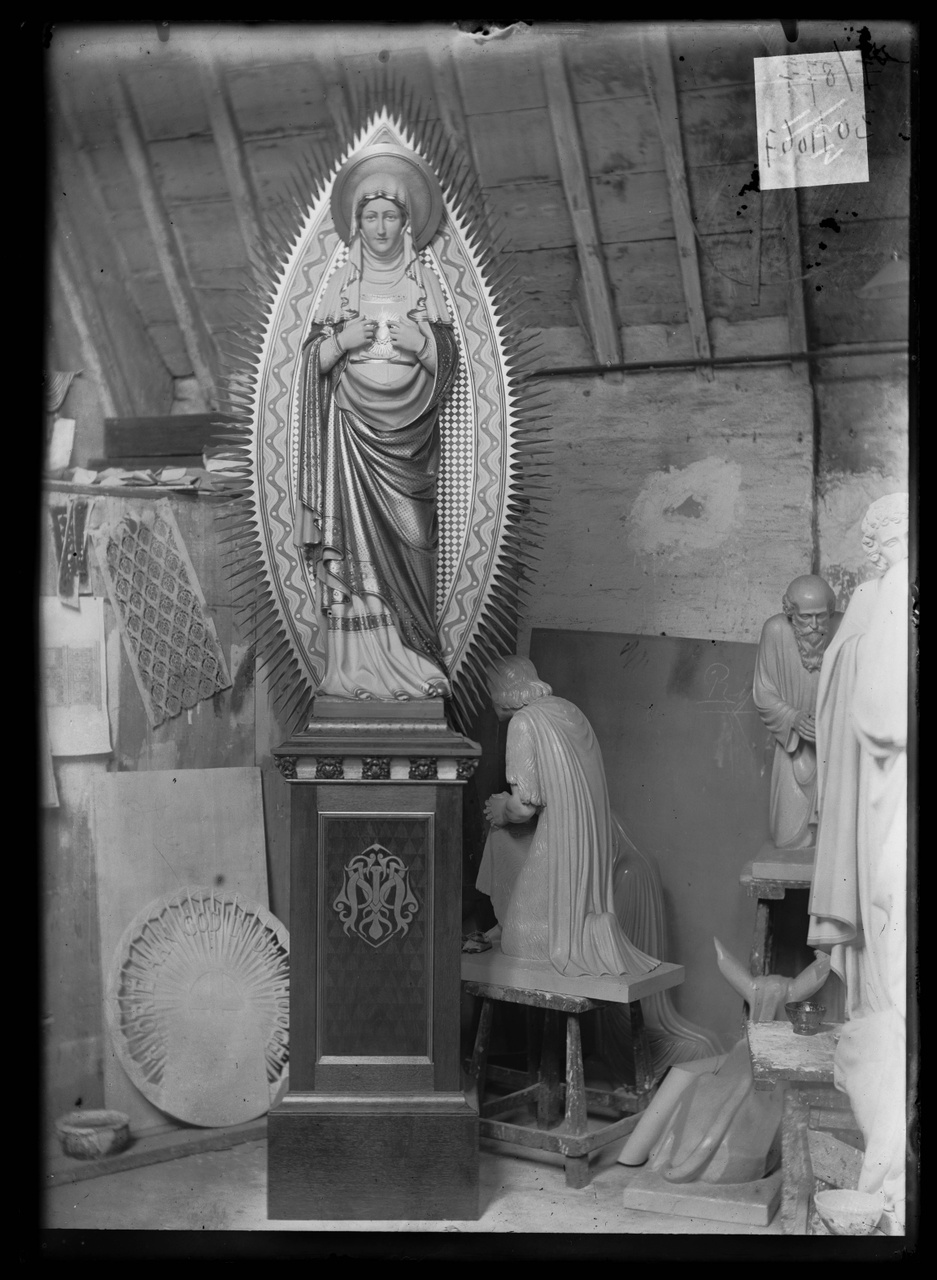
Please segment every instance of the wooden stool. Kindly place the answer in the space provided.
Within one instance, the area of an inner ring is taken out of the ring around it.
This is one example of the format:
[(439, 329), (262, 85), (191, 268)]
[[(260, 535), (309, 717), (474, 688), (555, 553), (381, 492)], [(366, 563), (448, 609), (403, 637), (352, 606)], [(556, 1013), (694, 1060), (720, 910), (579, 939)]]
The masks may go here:
[[(590, 1182), (589, 1154), (629, 1134), (652, 1096), (654, 1085), (649, 1048), (639, 999), (629, 1003), (634, 1051), (635, 1088), (606, 1091), (585, 1087), (579, 1018), (582, 1013), (604, 1007), (607, 1002), (581, 997), (467, 981), (463, 988), (482, 1002), (469, 1074), (478, 1091), (481, 1136), (562, 1154), (567, 1187), (582, 1188)], [(527, 1010), (528, 1072), (487, 1065), (494, 1001), (525, 1005)], [(623, 1117), (590, 1132), (587, 1119), (590, 1102), (594, 1107), (627, 1113)], [(496, 1118), (525, 1104), (536, 1108), (536, 1127)], [(566, 1080), (559, 1079), (560, 1014), (565, 1015)], [(484, 1101), (485, 1087), (488, 1082), (507, 1085), (513, 1092)], [(538, 1010), (543, 1010), (541, 1052), (536, 1054)], [(565, 1115), (560, 1123), (561, 1104)]]

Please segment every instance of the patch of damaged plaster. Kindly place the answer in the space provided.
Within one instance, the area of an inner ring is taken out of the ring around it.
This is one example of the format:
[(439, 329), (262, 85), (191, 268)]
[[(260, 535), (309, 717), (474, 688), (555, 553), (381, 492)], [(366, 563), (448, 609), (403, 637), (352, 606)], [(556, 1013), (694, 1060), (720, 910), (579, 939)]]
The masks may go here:
[(652, 474), (644, 483), (633, 505), (627, 521), (629, 543), (635, 551), (652, 554), (684, 555), (717, 547), (724, 542), (738, 522), (741, 479), (741, 464), (717, 457), (708, 457), (680, 469), (670, 468)]

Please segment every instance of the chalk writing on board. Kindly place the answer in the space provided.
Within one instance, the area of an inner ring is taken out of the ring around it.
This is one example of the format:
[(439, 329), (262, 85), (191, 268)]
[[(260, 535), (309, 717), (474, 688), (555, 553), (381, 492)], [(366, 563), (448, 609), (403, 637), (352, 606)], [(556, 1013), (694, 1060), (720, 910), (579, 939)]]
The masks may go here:
[(826, 54), (797, 54), (754, 59), (760, 179), (761, 189), (772, 189), (861, 182), (868, 182), (868, 123), (865, 110), (864, 79), (859, 50), (836, 51)]
[(750, 677), (740, 685), (733, 681), (729, 666), (721, 662), (714, 662), (708, 666), (703, 678), (705, 698), (696, 700), (696, 704), (703, 713), (719, 714), (723, 719), (717, 744), (717, 766), (722, 767), (724, 763), (723, 755), (727, 748), (743, 746), (746, 752), (757, 758), (757, 751), (741, 720), (742, 715), (753, 715), (754, 709)]

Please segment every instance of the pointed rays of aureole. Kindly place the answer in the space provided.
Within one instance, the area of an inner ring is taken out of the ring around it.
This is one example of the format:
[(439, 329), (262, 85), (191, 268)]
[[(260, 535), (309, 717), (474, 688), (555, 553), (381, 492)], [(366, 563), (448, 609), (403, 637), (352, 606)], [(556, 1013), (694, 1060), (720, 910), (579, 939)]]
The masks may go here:
[(230, 456), (233, 474), (223, 482), (229, 501), (220, 515), (226, 566), (242, 635), (255, 646), (256, 670), (264, 669), (278, 718), (293, 732), (302, 726), (315, 691), (294, 652), (269, 576), (261, 537), (260, 486), (251, 471), (256, 441), (256, 394), (262, 352), (278, 287), (310, 213), (343, 163), (382, 119), (426, 158), (440, 180), (448, 212), (478, 267), (499, 341), (506, 391), (508, 483), (494, 560), (469, 641), (452, 675), (454, 714), (463, 732), (486, 699), (486, 673), (494, 659), (515, 650), (517, 614), (526, 601), (539, 546), (547, 475), (543, 469), (550, 456), (547, 412), (550, 394), (536, 391), (527, 377), (534, 370), (539, 344), (528, 320), (528, 308), (513, 255), (505, 254), (506, 231), (488, 217), (480, 191), (465, 158), (427, 104), (385, 70), (371, 81), (348, 91), (348, 121), (338, 121), (332, 142), (316, 141), (286, 187), (278, 207), (265, 212), (266, 242), (254, 245), (249, 269), (245, 271), (232, 330), (220, 343), (225, 369), (220, 410), (226, 418), (216, 438)]

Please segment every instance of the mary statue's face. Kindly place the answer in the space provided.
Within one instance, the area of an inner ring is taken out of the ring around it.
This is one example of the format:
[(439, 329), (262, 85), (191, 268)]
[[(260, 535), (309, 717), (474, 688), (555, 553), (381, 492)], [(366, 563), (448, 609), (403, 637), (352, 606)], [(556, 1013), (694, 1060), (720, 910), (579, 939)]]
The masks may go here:
[(405, 223), (404, 216), (398, 206), (388, 199), (380, 197), (369, 201), (364, 205), (360, 217), (361, 234), (370, 251), (379, 257), (393, 257), (399, 249)]

